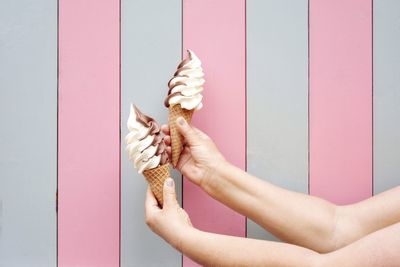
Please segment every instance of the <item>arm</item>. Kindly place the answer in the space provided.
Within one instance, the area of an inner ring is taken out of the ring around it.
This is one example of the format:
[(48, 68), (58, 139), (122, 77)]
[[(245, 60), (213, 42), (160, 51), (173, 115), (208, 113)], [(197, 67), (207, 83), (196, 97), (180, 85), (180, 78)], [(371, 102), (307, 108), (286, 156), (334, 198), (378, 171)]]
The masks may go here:
[(375, 231), (400, 221), (400, 186), (366, 200), (352, 205), (338, 206), (319, 198), (282, 189), (248, 174), (229, 164), (223, 164), (214, 174), (202, 184), (202, 188), (212, 197), (250, 218), (264, 228), (285, 241), (312, 249), (319, 252), (329, 252), (345, 246)]
[(316, 265), (320, 255), (314, 251), (293, 245), (283, 243), (245, 238), (210, 233), (192, 229), (187, 235), (180, 249), (182, 253), (203, 266), (272, 266), (276, 267), (285, 266), (308, 267)]
[[(199, 130), (178, 119), (178, 129), (185, 139), (186, 145), (177, 165), (177, 169), (193, 182), (198, 185), (212, 197), (251, 219), (284, 241), (309, 248), (319, 252), (329, 252), (342, 247), (374, 231), (400, 221), (400, 187), (394, 189), (357, 204), (346, 206), (337, 206), (319, 198), (283, 189), (250, 175), (240, 169), (233, 166), (224, 159), (210, 138)], [(169, 131), (167, 126), (163, 126), (163, 132), (168, 135), (165, 140), (170, 145)]]
[(338, 250), (327, 254), (319, 254), (313, 251), (293, 245), (282, 243), (243, 238), (221, 235), (203, 232), (194, 229), (188, 233), (182, 245), (181, 252), (197, 262), (205, 266), (294, 266), (299, 267), (303, 266), (312, 267), (369, 267), (384, 266), (391, 267), (400, 266), (400, 253), (397, 251), (400, 246), (400, 224), (396, 224), (369, 235), (344, 248)]
[(172, 179), (168, 179), (164, 186), (164, 207), (160, 209), (153, 194), (148, 190), (145, 203), (146, 217), (146, 222), (153, 231), (159, 235), (174, 247), (195, 261), (206, 266), (308, 266), (313, 267), (360, 266), (364, 267), (383, 266), (399, 266), (400, 258), (398, 251), (400, 244), (400, 223), (396, 224), (373, 233), (337, 251), (326, 254), (319, 254), (311, 250), (293, 245), (282, 243), (228, 236), (204, 232), (193, 228), (186, 213), (177, 203)]

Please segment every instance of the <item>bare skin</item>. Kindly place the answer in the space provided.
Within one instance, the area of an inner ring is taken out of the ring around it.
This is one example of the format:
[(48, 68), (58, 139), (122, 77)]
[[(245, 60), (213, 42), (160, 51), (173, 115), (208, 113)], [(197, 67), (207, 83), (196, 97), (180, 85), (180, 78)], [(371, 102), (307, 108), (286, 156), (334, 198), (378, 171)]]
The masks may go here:
[[(400, 266), (400, 254), (394, 249), (400, 247), (400, 186), (364, 201), (349, 206), (338, 206), (318, 198), (282, 189), (255, 177), (233, 166), (226, 161), (210, 138), (206, 134), (178, 119), (179, 129), (186, 141), (185, 148), (177, 164), (177, 169), (190, 180), (199, 186), (212, 197), (251, 219), (289, 244), (226, 236), (208, 233), (197, 230), (192, 227), (188, 216), (176, 201), (174, 187), (165, 187), (166, 201), (164, 208), (159, 209), (153, 196), (149, 190), (146, 200), (146, 221), (150, 228), (177, 249), (201, 264), (209, 266), (278, 266)], [(163, 125), (162, 129), (166, 136), (166, 144), (170, 145), (169, 129)], [(170, 153), (170, 146), (166, 149)]]

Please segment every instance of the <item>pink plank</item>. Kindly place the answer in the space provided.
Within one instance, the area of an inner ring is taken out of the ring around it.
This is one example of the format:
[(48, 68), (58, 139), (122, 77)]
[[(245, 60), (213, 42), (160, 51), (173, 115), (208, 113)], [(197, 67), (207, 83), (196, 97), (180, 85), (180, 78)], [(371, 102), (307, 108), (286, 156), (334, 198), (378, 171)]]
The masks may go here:
[[(245, 90), (245, 0), (197, 0), (193, 1), (183, 0), (183, 54), (187, 49), (191, 49), (201, 58), (205, 74), (206, 82), (204, 92), (203, 109), (194, 114), (193, 124), (209, 134), (229, 161), (241, 168), (245, 168)], [(212, 199), (185, 178), (183, 186), (183, 204), (185, 209), (189, 214), (195, 227), (207, 231), (239, 236), (245, 236), (245, 218)], [(183, 266), (196, 266), (188, 258), (184, 258)]]
[(119, 141), (119, 0), (103, 1), (89, 0), (85, 1), (75, 0), (59, 0), (59, 138), (58, 182), (59, 198), (58, 227), (58, 266), (119, 266), (119, 260)]
[(310, 151), (310, 193), (340, 204), (351, 203), (371, 196), (372, 192), (372, 30), (371, 25), (372, 17), (371, 0), (310, 0), (310, 7)]

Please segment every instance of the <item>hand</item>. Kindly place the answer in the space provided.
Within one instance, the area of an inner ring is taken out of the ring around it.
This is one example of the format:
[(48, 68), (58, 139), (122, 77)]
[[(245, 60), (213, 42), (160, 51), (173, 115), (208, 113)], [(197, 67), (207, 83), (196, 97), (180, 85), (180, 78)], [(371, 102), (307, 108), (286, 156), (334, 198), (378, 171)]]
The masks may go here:
[[(176, 168), (186, 177), (197, 185), (202, 186), (212, 177), (218, 167), (226, 162), (224, 158), (217, 148), (213, 141), (203, 132), (187, 123), (184, 118), (180, 117), (177, 120), (178, 131), (184, 138), (184, 147), (177, 164)], [(166, 124), (161, 127), (164, 134), (166, 135), (164, 139), (167, 146), (167, 151), (170, 157), (171, 155), (171, 140), (169, 128)]]
[(175, 248), (181, 250), (180, 245), (187, 232), (193, 229), (189, 216), (179, 205), (176, 198), (174, 179), (169, 178), (164, 182), (163, 195), (164, 204), (162, 209), (159, 207), (156, 198), (148, 186), (145, 203), (145, 217), (146, 223), (150, 228), (154, 232), (161, 237)]

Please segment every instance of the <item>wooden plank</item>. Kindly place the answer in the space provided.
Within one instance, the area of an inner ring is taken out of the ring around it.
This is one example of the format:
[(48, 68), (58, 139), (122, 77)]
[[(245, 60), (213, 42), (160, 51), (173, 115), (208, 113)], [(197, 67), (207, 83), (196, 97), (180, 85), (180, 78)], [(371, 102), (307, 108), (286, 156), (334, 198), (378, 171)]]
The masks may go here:
[(1, 124), (0, 139), (0, 266), (54, 266), (56, 262), (56, 216), (55, 201), (57, 174), (56, 170), (57, 164), (57, 1), (4, 0), (0, 2), (0, 120)]
[(310, 191), (312, 195), (322, 197), (339, 204), (351, 203), (371, 196), (372, 192), (372, 27), (372, 4), (370, 0), (310, 0), (310, 127)]
[(395, 0), (387, 0), (385, 1), (374, 1), (373, 12), (374, 18), (373, 22), (374, 32), (373, 37), (374, 70), (373, 68), (374, 92), (374, 192), (379, 193), (389, 189), (400, 184), (400, 166), (399, 162), (400, 154), (400, 127), (399, 123), (400, 113), (400, 77), (399, 73), (400, 65), (400, 2)]
[[(248, 123), (247, 132), (247, 161), (248, 171), (260, 178), (287, 189), (308, 194), (308, 0), (269, 0), (267, 1), (247, 1), (247, 119)], [(248, 218), (247, 231), (247, 236), (252, 238), (275, 239)]]
[[(217, 1), (209, 0), (201, 0), (191, 1), (185, 0), (183, 4), (183, 52), (191, 48), (201, 60), (205, 73), (206, 83), (204, 89), (203, 98), (204, 108), (194, 114), (193, 124), (208, 134), (217, 144), (219, 148), (229, 161), (241, 168), (245, 169), (245, 158), (246, 154), (245, 145), (245, 66), (245, 0), (239, 0), (230, 1), (226, 0)], [(183, 206), (190, 216), (194, 226), (202, 230), (245, 237), (246, 222), (245, 218), (212, 199), (189, 181), (184, 178), (183, 193)], [(194, 266), (195, 264), (184, 256), (183, 266)]]
[[(129, 114), (129, 106), (131, 102), (137, 104), (143, 112), (152, 116), (160, 123), (167, 123), (168, 110), (163, 106), (163, 101), (167, 94), (167, 83), (180, 60), (181, 50), (181, 0), (166, 1), (162, 0), (152, 1), (134, 1), (122, 0), (122, 31), (121, 35), (122, 55), (121, 132), (121, 170), (122, 194), (121, 205), (122, 210), (121, 219), (121, 266), (181, 266), (181, 254), (175, 250), (159, 237), (151, 232), (145, 223), (144, 216), (144, 201), (147, 184), (143, 176), (138, 174), (129, 160), (125, 148), (124, 138), (128, 132), (126, 124)], [(181, 196), (181, 177), (178, 173), (174, 173), (177, 195)]]
[(58, 266), (119, 266), (119, 246), (120, 156), (120, 114), (120, 88), (119, 31), (120, 9), (118, 0), (106, 1), (59, 0), (59, 167), (58, 188), (59, 192), (58, 235)]

